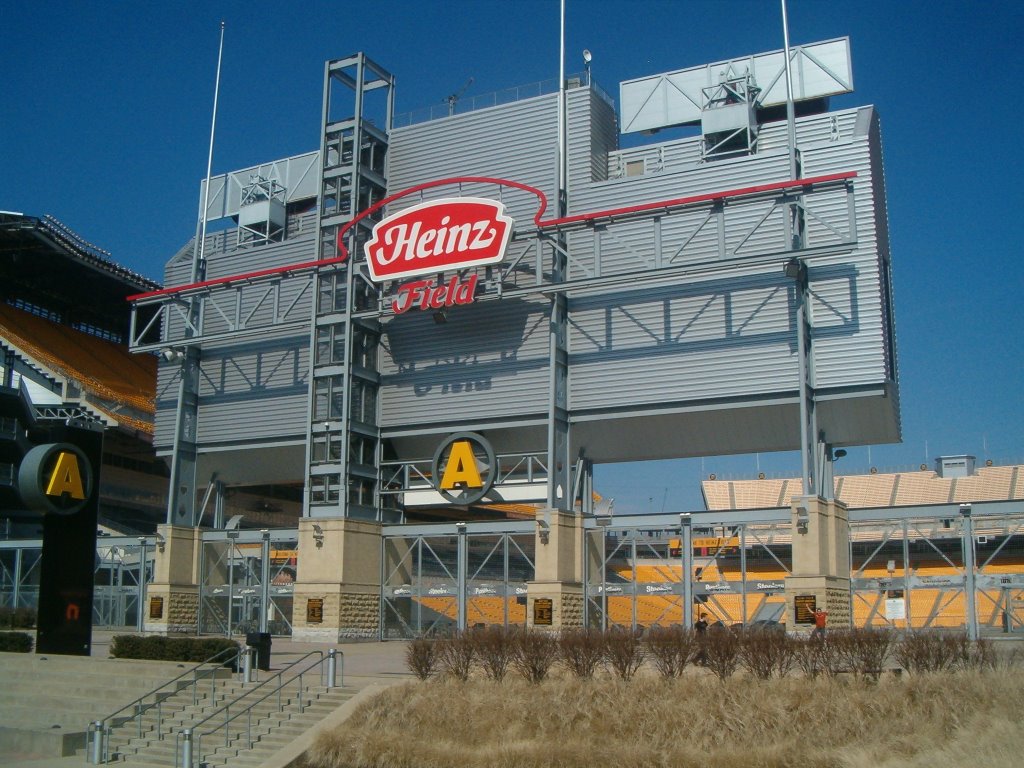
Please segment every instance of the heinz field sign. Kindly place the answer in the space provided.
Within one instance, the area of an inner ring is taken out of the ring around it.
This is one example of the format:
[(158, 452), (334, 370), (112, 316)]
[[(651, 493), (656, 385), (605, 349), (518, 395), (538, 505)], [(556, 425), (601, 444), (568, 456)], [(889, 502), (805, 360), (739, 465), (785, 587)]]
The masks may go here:
[[(370, 276), (374, 282), (405, 280), (418, 276), (493, 264), (502, 261), (513, 230), (513, 220), (505, 214), (504, 205), (500, 202), (478, 198), (465, 197), (443, 199), (420, 204), (404, 210), (377, 223), (364, 249)], [(399, 296), (392, 305), (397, 313), (414, 307), (432, 309), (472, 302), (472, 290), (457, 290), (458, 284), (437, 285), (425, 279), (399, 286)], [(459, 285), (470, 287), (468, 281)]]

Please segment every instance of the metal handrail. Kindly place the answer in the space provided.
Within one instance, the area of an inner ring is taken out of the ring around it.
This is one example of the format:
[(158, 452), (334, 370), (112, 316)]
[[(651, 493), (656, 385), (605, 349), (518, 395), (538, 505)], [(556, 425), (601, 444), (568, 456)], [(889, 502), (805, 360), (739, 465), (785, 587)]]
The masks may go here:
[[(319, 667), (321, 684), (325, 679), (328, 689), (336, 686), (336, 661), (340, 656), (342, 665), (341, 680), (343, 685), (344, 675), (344, 655), (339, 651), (330, 648), (326, 656), (322, 650), (312, 651), (295, 660), (287, 667), (191, 726), (178, 732), (175, 745), (175, 768), (194, 768), (195, 755), (202, 757), (201, 744), (203, 736), (210, 736), (220, 730), (224, 729), (224, 746), (230, 746), (229, 724), (244, 715), (247, 719), (246, 729), (249, 748), (254, 744), (252, 737), (252, 713), (257, 706), (276, 694), (277, 698), (276, 712), (284, 711), (281, 694), (287, 685), (298, 681), (298, 693), (299, 711), (304, 712), (303, 691), (303, 676)], [(286, 680), (285, 676), (294, 671), (297, 666), (313, 655), (320, 658)], [(232, 715), (231, 709), (261, 691), (262, 695)], [(204, 725), (221, 717), (225, 719), (210, 730), (197, 732)], [(279, 683), (268, 691), (263, 688), (276, 679)]]
[[(242, 669), (241, 656), (248, 650), (244, 648), (226, 648), (148, 692), (102, 719), (91, 723), (87, 737), (86, 753), (89, 763), (96, 764), (109, 762), (109, 752), (110, 736), (115, 719), (124, 712), (134, 709), (134, 713), (117, 724), (123, 725), (137, 719), (138, 723), (138, 736), (142, 736), (142, 715), (155, 707), (157, 712), (156, 730), (158, 739), (162, 739), (163, 714), (162, 709), (163, 701), (188, 686), (176, 686), (183, 679), (191, 675), (193, 705), (198, 704), (198, 682), (205, 676), (211, 677), (211, 699), (216, 693), (216, 673), (228, 663), (233, 663), (240, 674)], [(153, 701), (144, 705), (143, 701), (151, 696), (155, 697)], [(173, 685), (175, 687), (164, 695), (159, 694)]]

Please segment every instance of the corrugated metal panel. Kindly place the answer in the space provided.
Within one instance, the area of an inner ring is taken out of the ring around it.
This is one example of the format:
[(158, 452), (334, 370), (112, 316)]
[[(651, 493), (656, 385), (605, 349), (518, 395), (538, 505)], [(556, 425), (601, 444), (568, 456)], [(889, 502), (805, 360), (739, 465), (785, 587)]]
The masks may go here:
[(607, 178), (607, 154), (617, 148), (616, 118), (613, 106), (607, 102), (594, 90), (584, 88), (569, 91), (567, 101), (568, 195), (569, 209), (573, 210), (573, 199), (577, 190), (584, 189), (595, 181), (601, 181)]
[[(812, 291), (811, 314), (813, 329), (816, 387), (823, 388), (890, 381), (889, 359), (878, 245), (878, 219), (886, 214), (879, 207), (875, 192), (877, 186), (870, 142), (864, 137), (819, 145), (801, 152), (806, 175), (826, 174), (841, 171), (856, 171), (858, 175), (854, 182), (858, 243), (856, 250), (846, 256), (817, 259), (811, 263), (810, 275)], [(813, 198), (811, 209), (818, 218), (834, 222), (847, 218), (846, 202), (843, 196), (835, 194)], [(831, 235), (813, 216), (809, 221), (808, 243), (813, 246)]]
[(742, 274), (712, 282), (684, 284), (676, 281), (637, 290), (612, 292), (573, 300), (570, 305), (570, 404), (572, 409), (607, 408), (750, 395), (796, 388), (797, 367), (791, 327), (792, 305), (791, 285), (779, 272)]
[(776, 152), (700, 165), (673, 172), (649, 173), (645, 175), (615, 179), (594, 184), (590, 189), (576, 194), (573, 205), (581, 212), (599, 211), (644, 202), (666, 200), (786, 180), (789, 176), (787, 155)]
[(155, 416), (154, 445), (157, 449), (168, 448), (173, 444), (174, 434), (175, 416), (180, 378), (180, 365), (166, 363), (160, 360), (158, 365), (157, 376), (157, 384), (155, 398), (156, 412)]
[(381, 354), (381, 426), (434, 423), (465, 417), (497, 418), (547, 412), (549, 371), (549, 302), (509, 299), (454, 308), (443, 325), (434, 323), (431, 313), (414, 310), (386, 322)]
[[(389, 148), (388, 193), (393, 194), (421, 183), (451, 177), (475, 175), (509, 179), (538, 187), (552, 200), (555, 186), (557, 135), (557, 96), (548, 95), (394, 130), (390, 137)], [(517, 220), (517, 230), (528, 226), (536, 212), (535, 197), (518, 195), (508, 201), (510, 215)], [(396, 204), (394, 211), (415, 203), (418, 199), (406, 198)], [(426, 198), (452, 194), (450, 190), (427, 195)]]
[(268, 332), (250, 343), (210, 344), (204, 346), (200, 381), (199, 440), (204, 443), (260, 438), (305, 433), (308, 402), (309, 358), (309, 338), (306, 333)]

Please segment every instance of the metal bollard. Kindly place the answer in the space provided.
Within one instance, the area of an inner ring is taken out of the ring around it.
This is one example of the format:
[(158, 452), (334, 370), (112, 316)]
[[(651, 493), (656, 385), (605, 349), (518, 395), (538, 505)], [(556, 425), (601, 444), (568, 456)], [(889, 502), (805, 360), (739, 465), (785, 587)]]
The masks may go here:
[(326, 687), (329, 689), (336, 687), (337, 655), (335, 649), (332, 648), (328, 650), (327, 663), (327, 676)]
[(253, 682), (253, 672), (254, 662), (253, 664), (256, 648), (247, 645), (244, 650), (243, 669), (243, 683), (247, 684)]
[(192, 728), (185, 728), (180, 732), (182, 741), (182, 757), (181, 768), (192, 768), (193, 764), (193, 753)]
[(105, 731), (102, 721), (95, 721), (89, 726), (92, 733), (92, 747), (89, 762), (95, 765), (101, 764), (105, 760), (103, 759), (105, 743)]

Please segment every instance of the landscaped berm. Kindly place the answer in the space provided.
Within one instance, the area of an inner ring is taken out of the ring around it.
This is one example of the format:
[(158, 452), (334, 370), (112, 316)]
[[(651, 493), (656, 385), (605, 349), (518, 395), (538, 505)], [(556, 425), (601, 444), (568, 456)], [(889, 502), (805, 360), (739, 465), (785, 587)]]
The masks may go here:
[[(433, 662), (420, 666), (424, 680), (394, 687), (366, 702), (336, 731), (321, 734), (305, 761), (315, 768), (488, 768), (537, 766), (638, 768), (651, 766), (846, 768), (1020, 767), (1024, 753), (1024, 671), (1006, 647), (952, 656), (946, 650), (969, 647), (957, 638), (930, 638), (925, 647), (903, 647), (895, 636), (886, 641), (884, 670), (867, 668), (848, 655), (858, 642), (847, 639), (773, 641), (795, 650), (789, 662), (787, 650), (769, 652), (784, 662), (773, 669), (752, 661), (761, 651), (745, 651), (742, 637), (735, 645), (734, 661), (708, 668), (713, 632), (701, 640), (679, 631), (689, 649), (686, 667), (668, 665), (653, 645), (637, 644), (643, 663), (632, 677), (622, 649), (600, 651), (592, 677), (586, 677), (588, 652), (556, 650), (550, 672), (535, 683), (537, 667), (514, 650), (504, 679), (494, 679), (494, 665), (477, 651), (472, 666), (464, 666), (465, 656), (437, 642)], [(820, 667), (806, 664), (815, 647), (848, 645)]]

